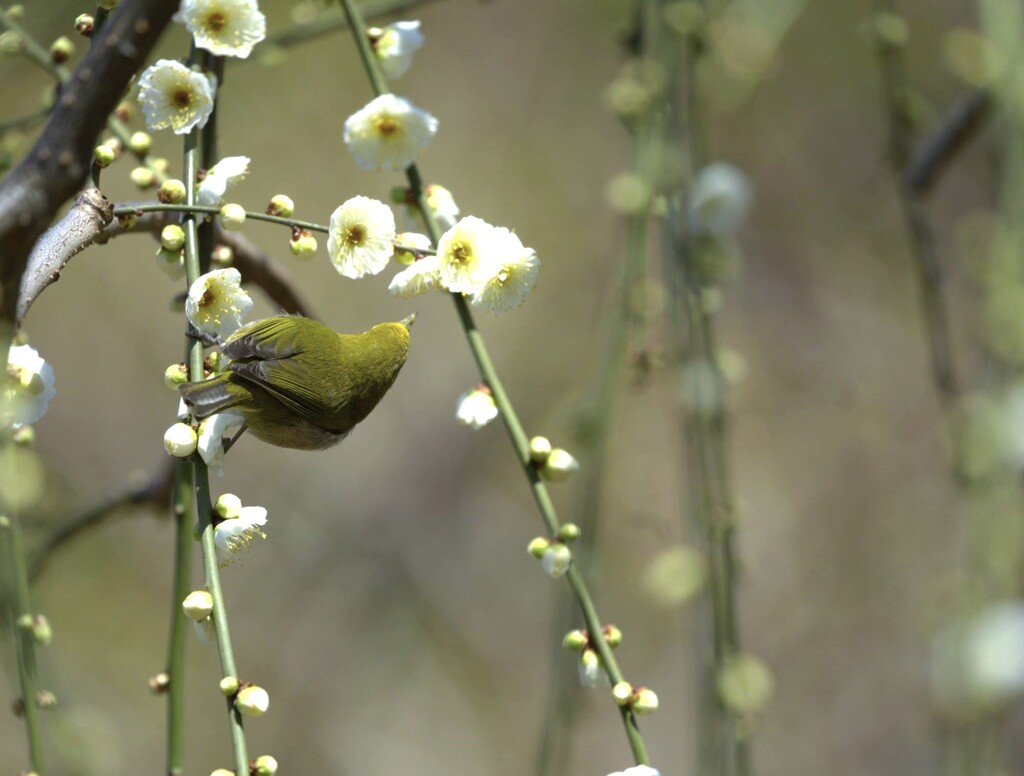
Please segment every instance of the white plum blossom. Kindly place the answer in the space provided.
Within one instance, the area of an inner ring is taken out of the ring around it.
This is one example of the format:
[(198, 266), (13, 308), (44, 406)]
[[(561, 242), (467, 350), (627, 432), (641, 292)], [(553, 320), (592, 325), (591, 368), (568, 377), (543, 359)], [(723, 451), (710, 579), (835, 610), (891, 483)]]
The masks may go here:
[(222, 336), (227, 336), (240, 327), (242, 320), (252, 308), (253, 303), (250, 297), (241, 287), (241, 274), (235, 267), (211, 271), (197, 278), (192, 284), (186, 297), (185, 310), (188, 321), (200, 332)]
[(660, 772), (656, 769), (647, 765), (637, 765), (625, 769), (624, 771), (616, 772), (610, 774), (607, 776), (660, 776)]
[(439, 269), (439, 263), (436, 256), (428, 256), (414, 262), (396, 275), (389, 285), (388, 290), (393, 294), (403, 298), (408, 298), (422, 294), (440, 286)]
[(403, 170), (412, 164), (419, 152), (429, 144), (437, 130), (438, 120), (428, 113), (418, 108), (406, 99), (388, 93), (379, 96), (348, 118), (344, 126), (344, 141), (358, 164), (365, 169)]
[(422, 47), (424, 40), (419, 21), (400, 21), (386, 26), (382, 29), (370, 31), (373, 50), (384, 74), (388, 79), (396, 79), (405, 74), (411, 66), (413, 53)]
[(44, 416), (48, 408), (49, 403), (56, 394), (54, 369), (28, 344), (10, 346), (8, 353), (6, 376), (0, 395), (0, 428), (35, 423)]
[(236, 412), (226, 411), (209, 416), (200, 423), (198, 437), (198, 452), (209, 469), (219, 475), (223, 475), (223, 466), (224, 450), (223, 445), (224, 437), (229, 429), (241, 426), (244, 422), (244, 418), (241, 414)]
[(214, 527), (214, 538), (218, 563), (222, 567), (230, 564), (238, 559), (238, 555), (247, 550), (255, 539), (265, 539), (266, 535), (263, 529), (267, 522), (267, 509), (256, 506), (242, 507), (237, 517), (223, 520)]
[(174, 21), (182, 23), (193, 36), (197, 47), (208, 51), (217, 56), (247, 58), (255, 45), (266, 38), (266, 18), (259, 10), (256, 0), (183, 0), (178, 12), (172, 17)]
[(499, 413), (492, 395), (489, 390), (477, 387), (462, 393), (457, 401), (456, 418), (459, 422), (474, 429), (481, 429), (490, 423)]
[(212, 112), (216, 87), (214, 77), (190, 69), (178, 61), (161, 59), (147, 69), (139, 79), (139, 100), (148, 130), (171, 129), (177, 134), (186, 134), (196, 127), (204, 127)]
[(535, 251), (525, 247), (517, 236), (508, 229), (497, 228), (497, 234), (501, 244), (498, 250), (500, 264), (497, 269), (479, 288), (473, 296), (472, 303), (475, 307), (481, 307), (495, 314), (500, 313), (521, 305), (527, 293), (535, 286), (540, 265)]
[(723, 237), (735, 234), (747, 216), (753, 200), (753, 191), (748, 179), (739, 169), (729, 163), (715, 162), (701, 169), (696, 175), (691, 189), (689, 207), (689, 219), (691, 227), (697, 234)]
[(231, 156), (223, 159), (207, 170), (204, 178), (197, 187), (196, 198), (197, 204), (211, 207), (220, 206), (226, 191), (236, 183), (244, 179), (249, 171), (250, 158), (246, 156)]
[(502, 240), (497, 228), (474, 216), (467, 216), (459, 221), (441, 236), (437, 248), (440, 278), (443, 286), (454, 293), (475, 294), (501, 268), (501, 258)]
[(327, 247), (329, 256), (339, 273), (348, 278), (359, 278), (369, 274), (378, 274), (387, 266), (393, 254), (396, 229), (394, 214), (388, 206), (381, 202), (364, 196), (357, 196), (350, 199), (337, 208), (331, 216)]

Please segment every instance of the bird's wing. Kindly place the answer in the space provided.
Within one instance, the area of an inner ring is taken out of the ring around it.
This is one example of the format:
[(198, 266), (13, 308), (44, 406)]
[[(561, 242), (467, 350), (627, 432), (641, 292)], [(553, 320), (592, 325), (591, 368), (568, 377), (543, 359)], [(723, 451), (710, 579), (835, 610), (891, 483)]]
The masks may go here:
[(259, 386), (301, 417), (313, 424), (322, 426), (324, 422), (323, 410), (319, 403), (308, 399), (309, 389), (302, 378), (302, 371), (294, 360), (303, 351), (295, 342), (296, 318), (284, 318), (278, 317), (256, 322), (236, 333), (225, 344), (222, 350), (232, 361), (228, 368), (237, 375)]

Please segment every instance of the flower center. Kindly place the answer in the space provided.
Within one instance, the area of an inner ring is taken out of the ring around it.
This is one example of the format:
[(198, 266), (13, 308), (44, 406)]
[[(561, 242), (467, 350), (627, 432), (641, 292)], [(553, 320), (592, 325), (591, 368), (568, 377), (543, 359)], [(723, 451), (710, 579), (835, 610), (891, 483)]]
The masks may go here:
[(213, 32), (220, 32), (227, 26), (228, 20), (226, 15), (221, 10), (215, 10), (206, 16), (204, 22), (204, 26), (209, 30)]
[(374, 128), (378, 135), (389, 136), (395, 134), (400, 128), (400, 124), (394, 117), (386, 115), (382, 115), (374, 118), (373, 123)]
[(193, 98), (192, 92), (187, 86), (182, 86), (175, 89), (171, 95), (171, 101), (174, 106), (179, 109), (186, 109), (191, 106)]
[(367, 233), (364, 225), (354, 225), (343, 228), (343, 241), (350, 246), (355, 247), (362, 245), (366, 241)]
[(211, 289), (207, 288), (202, 297), (199, 301), (198, 306), (203, 309), (209, 308), (214, 304), (216, 297)]
[(452, 261), (463, 266), (471, 262), (473, 255), (472, 247), (469, 243), (459, 242), (452, 246), (451, 255)]

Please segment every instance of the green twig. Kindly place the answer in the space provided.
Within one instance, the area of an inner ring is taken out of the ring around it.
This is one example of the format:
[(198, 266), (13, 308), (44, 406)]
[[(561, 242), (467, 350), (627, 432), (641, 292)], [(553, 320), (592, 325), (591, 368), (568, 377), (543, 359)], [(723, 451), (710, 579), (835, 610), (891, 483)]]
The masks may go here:
[[(524, 473), (529, 483), (542, 520), (550, 536), (557, 535), (560, 524), (549, 493), (530, 457), (529, 438), (521, 424), (489, 355), (483, 338), (476, 325), (464, 295), (452, 293), (451, 297), (482, 379), (490, 389), (498, 410), (503, 420)], [(613, 685), (624, 680), (611, 649), (602, 636), (603, 628), (583, 577), (577, 565), (573, 563), (565, 575), (581, 609), (585, 623), (608, 676)], [(340, 0), (360, 56), (374, 92), (377, 96), (389, 92), (388, 85), (378, 66), (369, 42), (362, 17), (353, 0)], [(416, 165), (412, 164), (406, 170), (408, 182), (433, 244), (438, 245), (441, 234), (433, 213), (426, 200), (422, 178)], [(627, 736), (637, 764), (648, 764), (648, 755), (633, 712), (624, 705), (620, 709)]]
[(38, 686), (34, 636), (32, 626), (34, 618), (31, 605), (26, 555), (21, 527), (16, 515), (0, 517), (0, 528), (7, 528), (9, 559), (14, 586), (14, 604), (13, 619), (21, 694), (21, 709), (25, 722), (29, 759), (32, 771), (39, 776), (45, 775), (40, 717), (40, 710), (37, 703)]
[(176, 462), (173, 504), (173, 517), (176, 525), (175, 538), (175, 554), (171, 625), (166, 673), (169, 679), (167, 729), (167, 771), (170, 776), (179, 776), (184, 773), (184, 721), (185, 687), (184, 677), (186, 638), (188, 630), (188, 620), (181, 605), (191, 588), (191, 568), (193, 537), (190, 517), (192, 510), (192, 470), (188, 461), (180, 460)]
[[(114, 217), (151, 212), (178, 212), (195, 215), (203, 214), (210, 215), (216, 215), (221, 212), (221, 208), (216, 206), (206, 206), (186, 203), (178, 204), (160, 204), (155, 203), (139, 205), (119, 205), (115, 207), (113, 213)], [(325, 233), (329, 233), (329, 227), (316, 223), (270, 215), (257, 211), (246, 211), (246, 220), (252, 219), (281, 225)]]

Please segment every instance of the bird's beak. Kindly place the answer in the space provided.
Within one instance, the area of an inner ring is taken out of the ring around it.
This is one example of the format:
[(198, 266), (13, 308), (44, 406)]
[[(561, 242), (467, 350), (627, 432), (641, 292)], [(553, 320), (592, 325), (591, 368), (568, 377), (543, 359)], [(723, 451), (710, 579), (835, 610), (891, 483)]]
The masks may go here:
[(400, 322), (407, 330), (411, 330), (411, 328), (418, 314), (414, 313), (401, 320)]

